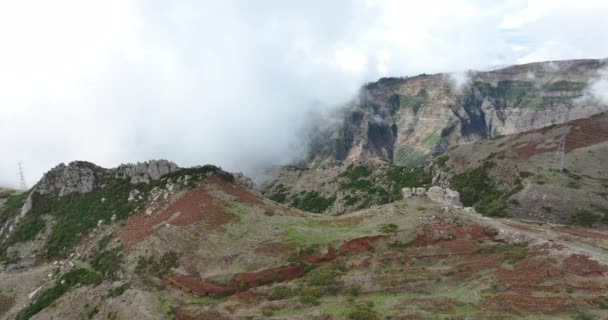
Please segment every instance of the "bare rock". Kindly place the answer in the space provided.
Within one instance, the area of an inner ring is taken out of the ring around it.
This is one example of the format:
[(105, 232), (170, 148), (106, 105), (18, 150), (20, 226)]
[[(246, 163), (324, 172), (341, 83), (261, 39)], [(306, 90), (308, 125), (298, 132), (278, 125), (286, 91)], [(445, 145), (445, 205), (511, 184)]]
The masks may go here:
[(167, 160), (151, 160), (146, 162), (133, 164), (124, 164), (115, 169), (116, 173), (116, 177), (125, 178), (130, 178), (131, 184), (147, 183), (158, 180), (163, 176), (169, 173), (176, 171), (179, 167), (174, 163)]
[(403, 198), (406, 199), (408, 199), (412, 197), (413, 193), (412, 194), (412, 189), (408, 187), (406, 187), (401, 190)]
[(462, 207), (462, 204), (460, 200), (460, 194), (456, 191), (452, 190), (448, 188), (442, 188), (438, 186), (433, 186), (427, 191), (427, 195), (432, 201), (449, 206), (456, 207)]
[(104, 169), (91, 163), (82, 161), (75, 161), (67, 165), (61, 164), (45, 174), (39, 183), (35, 186), (35, 192), (42, 194), (54, 194), (61, 197), (72, 193), (79, 193), (84, 194), (94, 190), (99, 176), (103, 174)]

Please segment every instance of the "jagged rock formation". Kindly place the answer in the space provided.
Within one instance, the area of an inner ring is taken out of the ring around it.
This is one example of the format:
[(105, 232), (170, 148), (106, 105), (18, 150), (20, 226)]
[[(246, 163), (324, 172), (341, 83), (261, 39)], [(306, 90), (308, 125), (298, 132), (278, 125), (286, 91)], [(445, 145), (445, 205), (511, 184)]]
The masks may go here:
[(67, 165), (62, 163), (46, 173), (34, 189), (38, 194), (50, 194), (57, 195), (61, 197), (73, 193), (85, 193), (92, 192), (105, 177), (113, 177), (121, 179), (129, 179), (132, 184), (146, 183), (160, 179), (163, 176), (178, 169), (175, 163), (165, 160), (153, 160), (135, 164), (124, 164), (114, 169), (105, 169), (89, 162), (79, 161), (72, 162)]
[(36, 192), (40, 194), (54, 194), (60, 196), (68, 195), (75, 192), (80, 193), (87, 193), (93, 191), (96, 185), (96, 182), (103, 173), (104, 169), (88, 162), (78, 161), (74, 161), (68, 165), (60, 164), (45, 174), (35, 188)]
[(461, 87), (456, 87), (448, 74), (421, 75), (408, 78), (384, 78), (363, 87), (358, 95), (341, 113), (341, 123), (336, 127), (320, 131), (312, 143), (308, 161), (331, 163), (336, 160), (349, 162), (355, 159), (379, 157), (399, 165), (421, 164), (431, 155), (436, 155), (446, 151), (452, 146), (494, 137), (522, 132), (564, 122), (568, 114), (571, 119), (583, 118), (607, 110), (608, 106), (600, 104), (596, 101), (579, 99), (584, 95), (587, 85), (598, 76), (598, 71), (608, 65), (606, 60), (573, 60), (525, 64), (487, 72), (470, 72), (468, 82)]
[(178, 167), (175, 163), (165, 160), (151, 160), (146, 162), (134, 164), (124, 164), (115, 169), (116, 173), (116, 177), (130, 177), (131, 184), (146, 183), (156, 180), (165, 175), (178, 169)]

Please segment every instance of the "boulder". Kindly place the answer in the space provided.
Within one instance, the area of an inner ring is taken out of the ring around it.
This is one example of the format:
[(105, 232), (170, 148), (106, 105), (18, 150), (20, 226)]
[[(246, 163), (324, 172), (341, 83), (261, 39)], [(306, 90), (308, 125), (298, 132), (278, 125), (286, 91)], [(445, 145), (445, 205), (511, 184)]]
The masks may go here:
[(456, 191), (452, 190), (448, 188), (442, 188), (438, 186), (433, 186), (427, 191), (427, 195), (432, 201), (443, 204), (448, 206), (457, 207), (462, 207), (462, 204), (460, 200), (460, 194)]
[(426, 194), (426, 189), (421, 187), (417, 188), (415, 190), (416, 195), (421, 196)]
[(406, 199), (411, 198), (413, 194), (412, 191), (412, 189), (408, 187), (406, 187), (401, 190), (403, 198)]

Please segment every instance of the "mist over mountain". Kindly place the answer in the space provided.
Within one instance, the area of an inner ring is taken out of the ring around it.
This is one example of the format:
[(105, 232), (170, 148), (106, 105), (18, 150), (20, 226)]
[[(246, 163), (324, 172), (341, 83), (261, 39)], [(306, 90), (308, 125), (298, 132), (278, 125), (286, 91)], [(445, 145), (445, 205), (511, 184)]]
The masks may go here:
[(78, 159), (93, 161), (105, 167), (157, 158), (169, 158), (184, 166), (205, 163), (215, 163), (231, 170), (252, 172), (256, 168), (292, 162), (306, 152), (307, 139), (306, 130), (337, 108), (349, 102), (363, 84), (384, 77), (414, 76), (421, 73), (454, 72), (464, 76), (469, 69), (487, 70), (497, 65), (508, 65), (536, 61), (605, 57), (608, 51), (604, 30), (607, 7), (603, 1), (591, 1), (584, 7), (567, 1), (523, 2), (427, 1), (413, 5), (395, 1), (380, 2), (368, 1), (312, 1), (305, 4), (250, 3), (235, 1), (216, 3), (191, 1), (169, 4), (133, 1), (106, 1), (95, 5), (67, 0), (46, 3), (32, 0), (0, 4), (0, 35), (4, 38), (0, 55), (0, 137), (0, 185), (18, 186), (17, 162), (23, 161), (27, 181), (31, 186), (53, 165)]

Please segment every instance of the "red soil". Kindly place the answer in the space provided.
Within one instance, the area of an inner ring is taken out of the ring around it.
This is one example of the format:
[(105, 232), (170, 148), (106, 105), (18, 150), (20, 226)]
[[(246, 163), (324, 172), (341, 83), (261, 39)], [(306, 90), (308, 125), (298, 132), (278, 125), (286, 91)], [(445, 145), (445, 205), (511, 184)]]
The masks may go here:
[(199, 280), (191, 276), (183, 275), (175, 273), (171, 273), (164, 278), (164, 282), (168, 285), (170, 285), (179, 289), (184, 292), (191, 294), (194, 296), (198, 297), (210, 295), (215, 296), (226, 296), (232, 294), (236, 291), (234, 289), (213, 284)]
[(422, 246), (434, 244), (443, 241), (449, 241), (457, 239), (478, 240), (493, 240), (498, 235), (498, 231), (492, 228), (476, 225), (457, 226), (453, 224), (445, 223), (439, 220), (437, 220), (432, 223), (422, 226), (420, 230), (421, 234), (412, 241), (412, 245)]
[(542, 258), (536, 257), (527, 257), (513, 265), (512, 269), (501, 268), (496, 272), (497, 279), (511, 289), (517, 291), (525, 292), (539, 290), (545, 291), (554, 287), (552, 283), (547, 284), (548, 281), (561, 279), (563, 275), (563, 271), (556, 262)]
[(608, 289), (608, 284), (606, 284), (606, 279), (603, 277), (595, 277), (590, 279), (589, 277), (581, 277), (569, 275), (564, 279), (565, 284), (569, 287), (578, 291), (604, 292)]
[(226, 181), (220, 177), (216, 176), (212, 176), (209, 180), (221, 189), (222, 191), (235, 197), (237, 201), (240, 201), (253, 204), (264, 204), (260, 197), (245, 189), (239, 186), (237, 186)]
[(321, 256), (321, 255), (317, 253), (310, 255), (308, 254), (304, 251), (300, 251), (299, 255), (301, 259), (307, 261), (311, 263), (318, 263), (322, 262), (331, 261), (335, 259), (336, 257), (336, 251), (334, 247), (330, 244), (329, 244), (327, 249), (327, 253), (325, 255)]
[(354, 239), (346, 241), (339, 247), (338, 252), (343, 255), (350, 254), (356, 254), (365, 252), (372, 251), (380, 241), (384, 240), (389, 238), (389, 236), (381, 235), (375, 236), (370, 236), (359, 238)]
[(255, 287), (270, 284), (276, 282), (280, 282), (297, 278), (303, 275), (304, 268), (299, 265), (296, 266), (285, 266), (269, 268), (254, 272), (242, 273), (235, 275), (230, 282), (233, 287), (242, 289)]
[(573, 254), (566, 258), (562, 263), (562, 267), (564, 272), (581, 276), (585, 277), (592, 276), (603, 276), (608, 269), (605, 265), (602, 265), (598, 262), (594, 260), (591, 260), (586, 256), (578, 254)]
[(129, 219), (126, 226), (122, 229), (121, 238), (124, 245), (127, 250), (141, 241), (161, 227), (167, 224), (178, 226), (185, 226), (200, 222), (204, 222), (210, 230), (214, 230), (232, 220), (233, 216), (225, 211), (224, 206), (222, 202), (214, 198), (206, 191), (204, 186), (201, 185), (191, 190), (159, 212), (149, 216), (141, 212), (135, 215)]
[[(577, 149), (608, 141), (608, 113), (601, 113), (588, 118), (575, 120), (570, 122), (569, 131), (567, 135), (566, 152), (570, 152)], [(520, 135), (532, 136), (535, 133), (541, 133), (539, 139), (518, 145), (512, 151), (521, 157), (528, 158), (534, 155), (554, 151), (557, 145), (558, 134), (556, 134), (553, 143), (546, 144), (546, 134), (554, 128), (544, 128), (525, 133)], [(561, 133), (562, 128), (557, 128)]]

